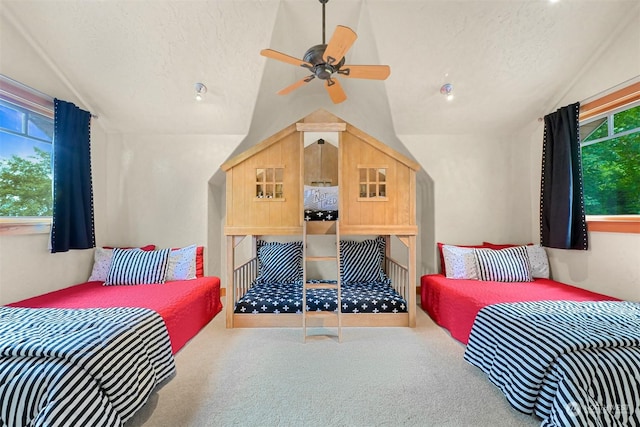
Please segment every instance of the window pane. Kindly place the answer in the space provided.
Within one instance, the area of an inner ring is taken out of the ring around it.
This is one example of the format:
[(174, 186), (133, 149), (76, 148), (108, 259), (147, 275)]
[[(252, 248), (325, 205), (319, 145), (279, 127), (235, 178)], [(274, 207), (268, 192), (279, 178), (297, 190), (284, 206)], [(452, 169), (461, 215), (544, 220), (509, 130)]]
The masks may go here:
[(359, 169), (360, 175), (360, 181), (361, 183), (365, 183), (367, 180), (367, 169), (365, 168), (361, 168)]
[(360, 184), (360, 188), (359, 197), (367, 197), (366, 188), (367, 188), (366, 184)]
[(582, 148), (583, 182), (584, 186), (585, 210), (587, 215), (619, 215), (640, 214), (640, 158), (640, 132), (589, 145)]
[(277, 182), (281, 182), (283, 181), (283, 177), (284, 169), (282, 168), (276, 168), (275, 171), (275, 181)]
[(267, 168), (266, 171), (266, 181), (271, 182), (275, 181), (274, 180), (274, 176), (273, 169), (271, 168)]
[(608, 134), (608, 126), (607, 117), (605, 117), (580, 126), (580, 134), (582, 142), (586, 142), (606, 137)]
[(640, 105), (629, 109), (618, 113), (614, 115), (614, 134), (638, 128), (640, 128)]
[(259, 182), (264, 182), (265, 180), (265, 169), (259, 168), (257, 169), (256, 170), (256, 181)]
[(372, 182), (377, 182), (377, 176), (376, 178), (377, 170), (378, 169), (370, 168), (369, 169), (369, 181)]
[(263, 186), (261, 185), (256, 185), (256, 197), (262, 198), (263, 196), (264, 198), (264, 193)]
[(378, 169), (378, 178), (380, 182), (385, 182), (386, 180), (386, 169), (382, 168), (380, 169)]
[(27, 131), (28, 135), (34, 138), (40, 139), (51, 142), (53, 141), (54, 124), (52, 120), (40, 115), (36, 114), (30, 114), (27, 123)]
[(377, 193), (376, 184), (370, 184), (369, 187), (369, 197), (376, 197)]
[(379, 187), (379, 196), (384, 197), (386, 197), (386, 186), (385, 184), (381, 184)]
[(11, 131), (23, 133), (23, 124), (25, 116), (25, 113), (14, 108), (9, 103), (0, 103), (0, 128), (6, 129)]

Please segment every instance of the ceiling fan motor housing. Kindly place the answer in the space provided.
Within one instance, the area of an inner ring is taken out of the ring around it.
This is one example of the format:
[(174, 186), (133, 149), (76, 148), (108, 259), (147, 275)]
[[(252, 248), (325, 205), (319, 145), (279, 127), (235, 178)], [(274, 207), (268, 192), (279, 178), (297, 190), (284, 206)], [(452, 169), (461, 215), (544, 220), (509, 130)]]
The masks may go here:
[(323, 56), (327, 46), (326, 44), (319, 44), (308, 49), (304, 55), (303, 60), (313, 65), (312, 71), (317, 78), (324, 80), (330, 79), (332, 74), (339, 70), (344, 64), (345, 60), (344, 56), (337, 64), (329, 64), (324, 61)]

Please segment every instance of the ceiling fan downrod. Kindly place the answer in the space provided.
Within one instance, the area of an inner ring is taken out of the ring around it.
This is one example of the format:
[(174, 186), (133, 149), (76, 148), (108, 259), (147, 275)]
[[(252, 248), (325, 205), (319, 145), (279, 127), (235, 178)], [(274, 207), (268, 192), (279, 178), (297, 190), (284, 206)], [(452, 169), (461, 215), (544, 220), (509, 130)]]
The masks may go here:
[(322, 44), (326, 44), (325, 29), (325, 6), (328, 1), (329, 0), (319, 0), (322, 5)]

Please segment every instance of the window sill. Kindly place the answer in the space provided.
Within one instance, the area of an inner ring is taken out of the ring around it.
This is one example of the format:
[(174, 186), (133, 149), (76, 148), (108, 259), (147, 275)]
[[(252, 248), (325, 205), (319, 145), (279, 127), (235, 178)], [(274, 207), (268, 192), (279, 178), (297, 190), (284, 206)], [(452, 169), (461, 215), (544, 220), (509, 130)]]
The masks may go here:
[(15, 218), (4, 217), (0, 219), (0, 235), (12, 235), (35, 234), (46, 234), (50, 233), (52, 221), (52, 217), (33, 217)]
[(629, 233), (640, 234), (640, 215), (610, 216), (599, 216), (591, 215), (586, 217), (588, 231), (593, 232), (606, 232)]

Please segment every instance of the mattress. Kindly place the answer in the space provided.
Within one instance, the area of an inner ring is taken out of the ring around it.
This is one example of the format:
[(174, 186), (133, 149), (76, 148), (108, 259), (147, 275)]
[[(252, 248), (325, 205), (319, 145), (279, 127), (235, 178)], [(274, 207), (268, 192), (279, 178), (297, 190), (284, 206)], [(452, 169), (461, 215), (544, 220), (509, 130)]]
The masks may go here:
[[(350, 283), (341, 287), (342, 313), (392, 313), (407, 312), (407, 302), (397, 291), (387, 284), (373, 282), (369, 283)], [(233, 312), (254, 314), (265, 313), (302, 313), (302, 285), (298, 283), (288, 283), (286, 284), (256, 284), (237, 302)], [(307, 301), (308, 311), (337, 311), (337, 293), (335, 289), (307, 289)], [(315, 281), (319, 283), (335, 283), (335, 281)]]
[(443, 274), (422, 275), (421, 282), (421, 303), (422, 307), (436, 323), (449, 331), (452, 337), (463, 343), (467, 344), (472, 326), (478, 312), (484, 307), (491, 304), (511, 302), (554, 300), (587, 301), (615, 301), (619, 299), (572, 286), (549, 279), (536, 279), (532, 282), (502, 282), (456, 279), (448, 279)]
[(338, 220), (338, 216), (339, 212), (338, 210), (326, 210), (304, 209), (304, 221), (334, 221)]
[(103, 286), (103, 282), (88, 282), (76, 285), (17, 302), (7, 305), (13, 307), (52, 308), (95, 308), (118, 307), (141, 307), (151, 309), (159, 313), (166, 325), (171, 341), (172, 350), (174, 355), (213, 318), (222, 308), (220, 297), (220, 280), (216, 277), (202, 277), (197, 279), (182, 281), (169, 281), (164, 284), (149, 284), (130, 286)]

